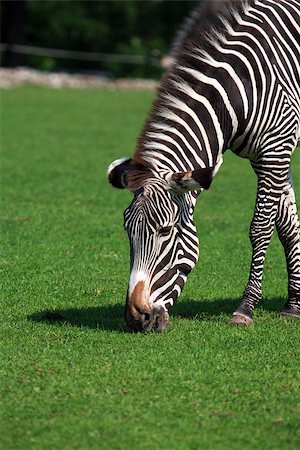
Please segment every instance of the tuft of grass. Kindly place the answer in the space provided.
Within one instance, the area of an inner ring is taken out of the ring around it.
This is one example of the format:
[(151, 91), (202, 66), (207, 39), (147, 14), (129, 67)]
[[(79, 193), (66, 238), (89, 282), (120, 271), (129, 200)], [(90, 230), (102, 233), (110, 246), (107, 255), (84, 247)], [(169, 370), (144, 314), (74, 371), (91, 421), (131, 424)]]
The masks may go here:
[[(300, 445), (300, 370), (300, 321), (280, 317), (279, 313), (287, 294), (287, 278), (283, 251), (275, 235), (268, 251), (264, 276), (264, 300), (255, 313), (256, 325), (246, 329), (229, 327), (227, 323), (231, 313), (239, 303), (248, 275), (251, 253), (248, 232), (255, 200), (256, 180), (248, 162), (228, 153), (210, 191), (200, 196), (195, 214), (200, 238), (200, 261), (190, 276), (184, 292), (172, 311), (170, 325), (165, 334), (128, 334), (123, 322), (123, 305), (127, 287), (129, 258), (127, 238), (122, 229), (123, 211), (130, 201), (131, 193), (111, 189), (106, 180), (106, 168), (113, 159), (132, 154), (135, 142), (153, 97), (150, 92), (82, 91), (26, 87), (2, 92), (2, 243), (1, 382), (1, 449), (171, 449), (298, 449)], [(300, 151), (295, 151), (292, 167), (296, 191), (300, 191)]]

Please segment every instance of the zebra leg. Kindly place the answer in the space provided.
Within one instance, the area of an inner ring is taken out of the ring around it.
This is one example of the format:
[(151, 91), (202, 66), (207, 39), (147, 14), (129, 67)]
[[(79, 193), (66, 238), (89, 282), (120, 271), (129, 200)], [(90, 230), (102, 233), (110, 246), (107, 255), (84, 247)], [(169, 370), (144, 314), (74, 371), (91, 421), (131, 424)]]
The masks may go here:
[(258, 186), (255, 210), (249, 233), (250, 239), (252, 246), (252, 259), (249, 279), (244, 292), (241, 304), (233, 314), (229, 324), (236, 325), (251, 325), (253, 321), (252, 311), (261, 299), (262, 293), (262, 280), (263, 268), (266, 251), (271, 239), (273, 233), (278, 206), (282, 191), (282, 187), (277, 186), (272, 180), (272, 176), (262, 176), (258, 173)]
[(300, 248), (299, 221), (298, 217), (294, 191), (291, 176), (289, 176), (289, 182), (280, 199), (279, 206), (276, 218), (276, 226), (279, 238), (284, 248), (286, 259), (288, 275), (288, 286), (289, 300), (284, 306), (282, 313), (283, 315), (290, 316), (300, 317)]

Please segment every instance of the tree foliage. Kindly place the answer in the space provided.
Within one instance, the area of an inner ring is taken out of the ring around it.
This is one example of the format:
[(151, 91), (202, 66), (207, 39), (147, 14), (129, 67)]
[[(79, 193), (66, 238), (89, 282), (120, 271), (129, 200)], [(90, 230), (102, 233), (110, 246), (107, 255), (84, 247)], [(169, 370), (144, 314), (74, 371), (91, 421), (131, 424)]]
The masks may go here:
[[(50, 48), (65, 49), (75, 51), (98, 52), (102, 53), (144, 55), (145, 63), (140, 65), (58, 59), (45, 56), (25, 56), (24, 64), (43, 69), (62, 69), (107, 71), (117, 76), (153, 76), (158, 75), (160, 69), (149, 65), (149, 59), (167, 53), (173, 37), (181, 22), (189, 11), (199, 2), (195, 1), (177, 1), (155, 0), (138, 1), (132, 0), (103, 1), (67, 0), (40, 1), (28, 0), (25, 3), (26, 16), (24, 20), (26, 24), (25, 31), (25, 43), (29, 45)], [(2, 9), (2, 22), (5, 22), (9, 2), (3, 2)], [(7, 41), (8, 31), (6, 25), (6, 32), (2, 33), (2, 43)]]

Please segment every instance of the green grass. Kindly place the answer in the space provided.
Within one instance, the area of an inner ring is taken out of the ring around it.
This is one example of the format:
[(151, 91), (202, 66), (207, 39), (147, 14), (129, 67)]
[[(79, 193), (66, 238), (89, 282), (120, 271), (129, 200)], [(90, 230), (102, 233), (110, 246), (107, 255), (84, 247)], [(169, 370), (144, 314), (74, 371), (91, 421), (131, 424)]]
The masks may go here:
[[(171, 316), (170, 326), (164, 334), (128, 334), (123, 321), (123, 305), (127, 287), (129, 258), (127, 238), (122, 227), (123, 209), (130, 203), (131, 193), (111, 189), (106, 181), (105, 168), (115, 158), (131, 154), (153, 96), (147, 92), (87, 91), (55, 90), (27, 87), (2, 92), (2, 251), (1, 372), (0, 437), (2, 450), (53, 449), (241, 449), (298, 449), (300, 445), (300, 345), (300, 321), (282, 318), (278, 315), (287, 294), (287, 280), (283, 251), (275, 235), (268, 252), (264, 277), (264, 300), (255, 313), (256, 325), (247, 329), (228, 327), (227, 322), (231, 313), (238, 304), (247, 279), (251, 253), (248, 234), (255, 198), (256, 180), (248, 162), (228, 153), (210, 192), (202, 194), (195, 213), (200, 239), (200, 260)], [(293, 169), (296, 192), (300, 195), (300, 150), (293, 155)], [(57, 321), (48, 311), (58, 313)]]

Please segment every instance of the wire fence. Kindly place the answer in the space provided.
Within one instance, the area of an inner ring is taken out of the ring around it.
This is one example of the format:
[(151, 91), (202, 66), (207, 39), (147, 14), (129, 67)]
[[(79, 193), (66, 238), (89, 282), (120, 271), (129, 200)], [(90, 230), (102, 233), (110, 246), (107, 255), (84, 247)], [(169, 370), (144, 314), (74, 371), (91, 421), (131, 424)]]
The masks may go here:
[(104, 62), (130, 64), (140, 64), (138, 65), (146, 64), (156, 67), (161, 65), (159, 58), (149, 57), (142, 55), (114, 54), (93, 52), (71, 51), (71, 50), (47, 48), (23, 45), (15, 44), (8, 44), (4, 43), (0, 45), (0, 52), (9, 51), (13, 53), (35, 56), (43, 56), (62, 59), (68, 59), (82, 61)]

